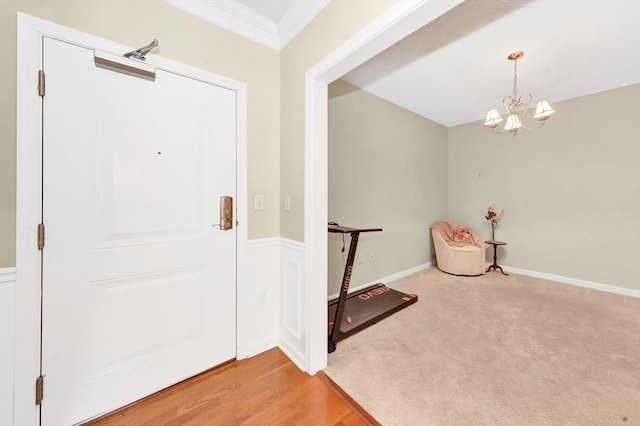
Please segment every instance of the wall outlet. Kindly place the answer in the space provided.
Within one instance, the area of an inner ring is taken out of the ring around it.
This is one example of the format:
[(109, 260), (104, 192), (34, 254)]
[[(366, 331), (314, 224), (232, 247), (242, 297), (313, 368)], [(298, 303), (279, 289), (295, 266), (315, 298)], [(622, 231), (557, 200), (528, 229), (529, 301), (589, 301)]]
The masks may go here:
[(284, 210), (287, 211), (291, 211), (291, 196), (289, 195), (285, 195), (284, 198)]
[(374, 260), (374, 253), (372, 252), (370, 252), (369, 257), (369, 262), (373, 262)]
[(268, 299), (268, 290), (262, 290), (260, 294), (260, 303), (262, 304), (266, 304)]

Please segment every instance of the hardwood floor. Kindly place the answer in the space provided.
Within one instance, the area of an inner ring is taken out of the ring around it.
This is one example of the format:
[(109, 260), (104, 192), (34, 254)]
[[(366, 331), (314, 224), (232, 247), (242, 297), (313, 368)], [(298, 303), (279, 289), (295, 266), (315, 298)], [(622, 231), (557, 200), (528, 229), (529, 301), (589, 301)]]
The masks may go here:
[(379, 424), (345, 394), (340, 395), (341, 390), (322, 372), (313, 377), (302, 372), (278, 349), (276, 348), (251, 358), (227, 364), (180, 383), (90, 423), (91, 426), (121, 425), (373, 425)]

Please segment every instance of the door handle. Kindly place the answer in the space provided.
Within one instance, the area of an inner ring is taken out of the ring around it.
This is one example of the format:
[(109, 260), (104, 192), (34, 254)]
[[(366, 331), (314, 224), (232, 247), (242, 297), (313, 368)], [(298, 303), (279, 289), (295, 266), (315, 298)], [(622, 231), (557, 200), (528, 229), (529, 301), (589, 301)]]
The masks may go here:
[(233, 228), (233, 197), (229, 196), (220, 196), (220, 220), (219, 224), (213, 225), (214, 228), (219, 226), (221, 230), (229, 230)]

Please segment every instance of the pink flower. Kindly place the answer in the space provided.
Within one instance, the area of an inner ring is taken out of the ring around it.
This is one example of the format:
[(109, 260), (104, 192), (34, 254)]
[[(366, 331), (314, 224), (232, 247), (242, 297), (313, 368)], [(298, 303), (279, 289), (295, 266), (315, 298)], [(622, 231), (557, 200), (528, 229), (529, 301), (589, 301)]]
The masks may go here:
[(487, 213), (485, 216), (486, 219), (492, 222), (493, 226), (494, 225), (500, 220), (502, 213), (503, 215), (504, 210), (501, 211), (500, 214), (497, 214), (494, 209), (493, 206), (489, 206), (488, 209)]

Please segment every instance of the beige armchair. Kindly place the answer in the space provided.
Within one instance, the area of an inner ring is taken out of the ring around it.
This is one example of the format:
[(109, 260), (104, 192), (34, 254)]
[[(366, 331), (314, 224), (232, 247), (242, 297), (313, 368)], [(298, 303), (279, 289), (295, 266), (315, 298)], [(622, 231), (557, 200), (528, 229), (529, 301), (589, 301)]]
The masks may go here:
[(485, 245), (478, 237), (476, 233), (472, 230), (459, 225), (443, 221), (434, 223), (431, 227), (438, 268), (445, 272), (456, 275), (480, 275), (485, 273)]

